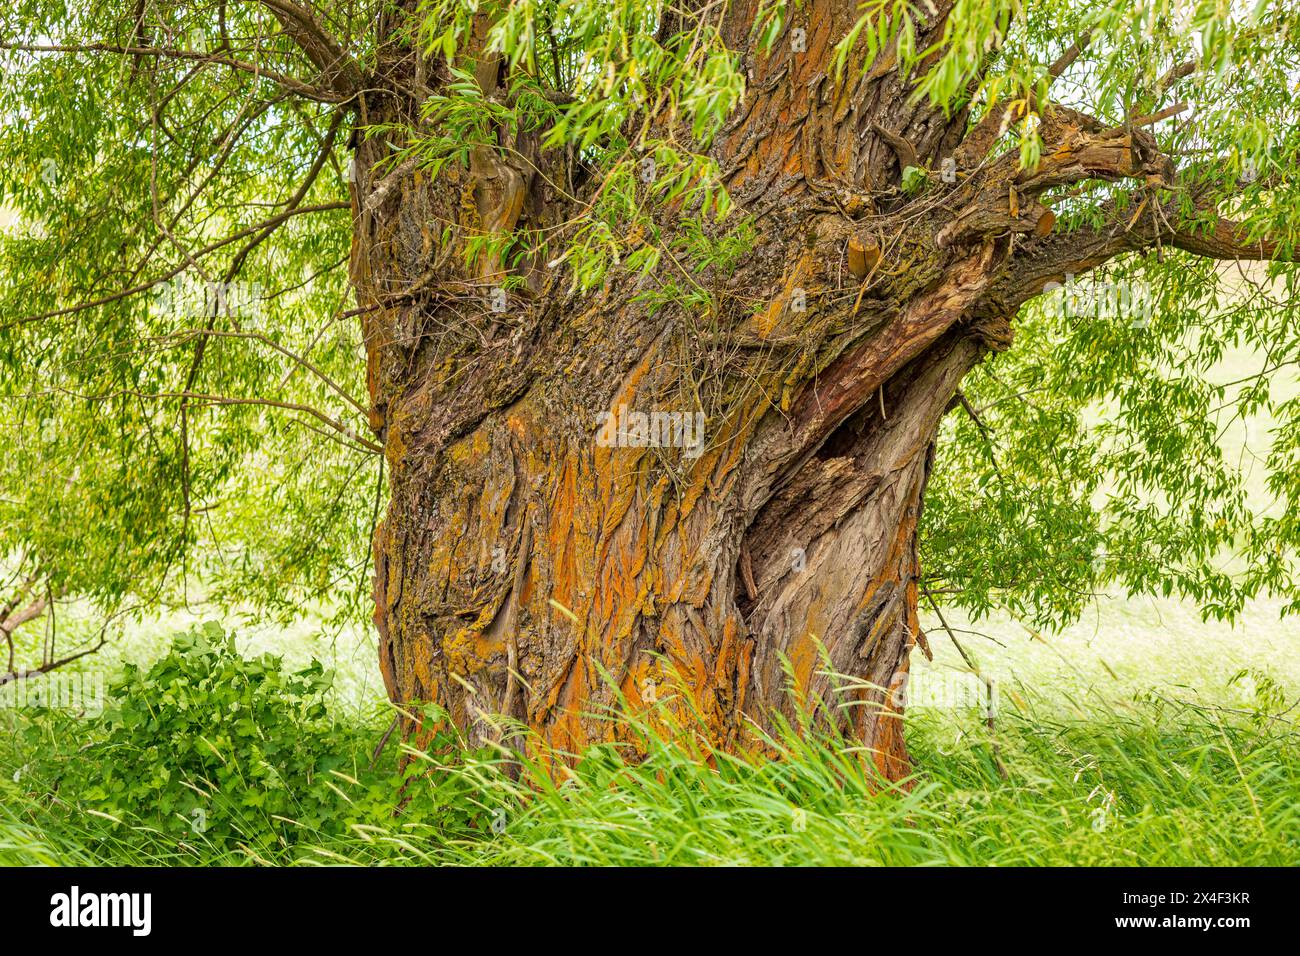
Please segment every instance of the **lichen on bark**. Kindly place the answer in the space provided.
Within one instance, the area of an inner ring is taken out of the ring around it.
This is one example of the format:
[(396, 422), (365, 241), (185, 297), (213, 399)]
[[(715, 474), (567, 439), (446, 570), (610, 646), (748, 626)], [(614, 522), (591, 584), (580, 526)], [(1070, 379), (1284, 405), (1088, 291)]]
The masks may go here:
[[(748, 748), (799, 700), (858, 740), (888, 780), (910, 774), (899, 703), (919, 634), (917, 536), (940, 418), (953, 406), (963, 374), (1011, 342), (1011, 316), (1046, 284), (1153, 241), (1186, 242), (1151, 209), (1123, 231), (1056, 233), (1048, 190), (1085, 179), (1172, 182), (1174, 167), (1139, 126), (1111, 127), (1062, 107), (1042, 104), (1043, 160), (1024, 170), (1014, 154), (992, 155), (999, 109), (979, 123), (914, 96), (893, 52), (837, 73), (832, 52), (858, 15), (850, 0), (815, 1), (792, 9), (786, 30), (802, 29), (807, 43), (754, 47), (755, 1), (729, 6), (721, 32), (746, 67), (747, 93), (710, 148), (735, 209), (730, 221), (700, 227), (717, 237), (745, 222), (753, 241), (733, 262), (705, 266), (692, 281), (709, 294), (699, 299), (649, 298), (644, 273), (616, 267), (596, 289), (573, 288), (562, 267), (467, 250), (483, 232), (560, 229), (601, 191), (598, 178), (575, 184), (572, 152), (544, 150), (535, 131), (429, 175), (418, 167), (358, 177), (352, 274), (366, 333), (373, 428), (385, 446), (392, 498), (374, 540), (376, 612), (382, 671), (394, 701), (434, 701), (475, 740), (499, 739), (496, 713), (522, 721), (551, 746), (569, 752), (624, 735), (604, 714), (621, 703), (643, 709), (674, 687), (718, 747)], [(704, 444), (691, 449), (600, 441), (602, 414), (704, 414)], [(370, 105), (376, 123), (418, 123), (416, 105), (387, 92)], [(464, 51), (490, 96), (507, 78), (501, 57)], [(357, 169), (374, 170), (393, 142), (381, 136), (361, 141)], [(940, 36), (952, 4), (937, 3), (917, 47)], [(667, 230), (693, 211), (669, 202), (654, 214)], [(902, 188), (909, 168), (926, 180), (919, 196)], [(657, 267), (668, 287), (682, 264), (664, 259)], [(428, 82), (448, 82), (445, 64)]]

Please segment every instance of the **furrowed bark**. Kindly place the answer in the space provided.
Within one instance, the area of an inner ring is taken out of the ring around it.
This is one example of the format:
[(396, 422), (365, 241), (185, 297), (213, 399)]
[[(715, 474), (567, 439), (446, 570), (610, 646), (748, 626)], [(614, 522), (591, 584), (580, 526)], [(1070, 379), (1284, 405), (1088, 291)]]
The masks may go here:
[[(394, 701), (435, 701), (474, 741), (501, 740), (496, 713), (518, 718), (554, 747), (572, 752), (627, 733), (603, 714), (623, 698), (635, 709), (681, 694), (672, 708), (694, 711), (717, 747), (756, 748), (776, 717), (804, 706), (860, 740), (885, 778), (900, 781), (910, 772), (899, 703), (918, 629), (918, 530), (938, 425), (970, 368), (1011, 341), (1010, 315), (1061, 273), (1082, 272), (1145, 240), (1142, 232), (1055, 235), (1045, 191), (1090, 177), (1167, 183), (1173, 168), (1142, 129), (1112, 129), (1072, 111), (1044, 106), (1044, 163), (1022, 172), (1010, 156), (985, 159), (992, 142), (980, 128), (962, 150), (967, 121), (914, 100), (889, 51), (867, 71), (849, 64), (842, 84), (830, 75), (831, 50), (858, 14), (851, 0), (804, 3), (770, 53), (750, 49), (756, 0), (740, 0), (729, 8), (723, 34), (743, 54), (750, 90), (714, 146), (732, 198), (757, 223), (758, 243), (732, 273), (704, 273), (717, 305), (705, 316), (673, 301), (653, 310), (638, 296), (654, 284), (616, 271), (601, 291), (567, 293), (567, 276), (534, 262), (520, 267), (527, 282), (494, 311), (505, 269), (499, 258), (464, 256), (466, 242), (482, 233), (555, 226), (573, 210), (571, 158), (542, 152), (536, 134), (475, 152), (467, 169), (448, 166), (436, 181), (412, 165), (372, 177), (390, 143), (368, 138), (358, 145), (352, 273), (366, 334), (372, 426), (386, 453), (392, 498), (374, 539), (376, 616), (383, 676)], [(600, 415), (619, 412), (680, 414), (669, 447), (601, 442)], [(937, 169), (945, 157), (960, 159), (956, 184), (933, 177), (925, 197), (914, 201), (898, 188), (904, 165)], [(415, 102), (388, 91), (363, 103), (372, 121), (418, 123)], [(485, 55), (472, 64), (486, 93), (500, 84), (501, 63)], [(384, 71), (395, 90), (417, 65), (397, 55)], [(951, 4), (941, 4), (918, 39), (918, 49), (938, 35)], [(428, 63), (427, 83), (446, 82), (446, 64)]]

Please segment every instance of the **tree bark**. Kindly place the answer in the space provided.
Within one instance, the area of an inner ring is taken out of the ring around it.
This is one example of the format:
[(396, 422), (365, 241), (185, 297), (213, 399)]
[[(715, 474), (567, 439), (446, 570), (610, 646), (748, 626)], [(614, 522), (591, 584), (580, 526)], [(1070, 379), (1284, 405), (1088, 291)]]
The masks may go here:
[[(698, 279), (716, 303), (706, 315), (675, 302), (653, 310), (637, 296), (655, 284), (618, 271), (594, 294), (566, 292), (567, 276), (536, 262), (519, 267), (529, 282), (494, 312), (503, 264), (464, 253), (472, 235), (559, 224), (601, 185), (578, 182), (575, 200), (554, 185), (574, 181), (571, 157), (545, 155), (534, 136), (501, 143), (511, 151), (476, 150), (468, 169), (372, 171), (390, 143), (368, 138), (358, 144), (352, 274), (365, 329), (373, 428), (383, 443), (391, 481), (391, 502), (374, 538), (376, 616), (384, 681), (394, 701), (434, 701), (475, 741), (500, 739), (494, 713), (518, 718), (552, 746), (570, 752), (626, 733), (603, 715), (623, 696), (634, 710), (677, 693), (719, 748), (754, 748), (777, 714), (791, 715), (797, 699), (859, 740), (888, 780), (910, 773), (899, 702), (919, 633), (917, 534), (938, 426), (967, 370), (1010, 341), (1009, 316), (1047, 282), (1088, 269), (1138, 242), (1142, 230), (1057, 237), (1039, 195), (1052, 186), (1085, 178), (1162, 177), (1168, 170), (1144, 132), (1104, 127), (1063, 109), (1044, 118), (1045, 164), (1026, 174), (1009, 158), (987, 162), (988, 128), (966, 135), (966, 112), (948, 116), (911, 96), (891, 53), (834, 81), (830, 53), (857, 16), (853, 0), (803, 3), (770, 54), (750, 49), (755, 0), (740, 0), (730, 10), (723, 35), (743, 54), (749, 93), (712, 148), (740, 215), (753, 217), (758, 243), (733, 270), (708, 269)], [(602, 412), (704, 413), (700, 448), (608, 446), (599, 441)], [(416, 64), (395, 52), (385, 69), (391, 91), (366, 95), (362, 122), (417, 122), (418, 75), (433, 88), (447, 79), (445, 63)], [(932, 170), (925, 195), (915, 199), (898, 188), (906, 165)], [(475, 71), (488, 96), (499, 86), (501, 64), (483, 56)], [(916, 46), (936, 38), (951, 5), (941, 4)], [(951, 156), (962, 164), (957, 183), (942, 182), (936, 171)], [(665, 224), (688, 209), (657, 212)]]

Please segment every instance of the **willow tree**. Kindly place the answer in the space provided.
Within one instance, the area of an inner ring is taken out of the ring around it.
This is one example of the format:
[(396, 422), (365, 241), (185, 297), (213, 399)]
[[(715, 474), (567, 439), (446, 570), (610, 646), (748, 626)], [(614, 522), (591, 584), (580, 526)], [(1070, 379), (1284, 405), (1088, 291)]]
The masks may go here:
[[(1300, 409), (1271, 388), (1300, 357), (1293, 254), (1300, 18), (1288, 2), (853, 0), (601, 0), (93, 1), (74, 11), (53, 0), (17, 0), (3, 12), (1, 182), (14, 221), (3, 240), (1, 345), (6, 373), (5, 552), (30, 559), (49, 588), (111, 605), (169, 600), (197, 581), (210, 598), (290, 615), (309, 597), (356, 607), (358, 555), (370, 544), (380, 670), (395, 701), (425, 700), (480, 740), (505, 713), (569, 750), (620, 735), (610, 705), (691, 707), (719, 746), (746, 747), (800, 696), (860, 739), (891, 778), (909, 769), (899, 716), (911, 653), (929, 653), (917, 610), (922, 599), (1060, 623), (1105, 585), (1191, 596), (1211, 615), (1232, 616), (1255, 593), (1288, 593), (1295, 567)], [(1282, 423), (1267, 444), (1274, 507), (1247, 501), (1243, 472), (1217, 441), (1228, 419), (1267, 407)], [(1254, 349), (1260, 373), (1230, 386), (1213, 373), (1226, 347)]]

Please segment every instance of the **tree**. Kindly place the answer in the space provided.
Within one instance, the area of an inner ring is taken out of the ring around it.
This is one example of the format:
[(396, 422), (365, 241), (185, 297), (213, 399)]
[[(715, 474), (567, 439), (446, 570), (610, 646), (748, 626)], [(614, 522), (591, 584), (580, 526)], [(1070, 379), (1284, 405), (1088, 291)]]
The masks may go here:
[[(503, 712), (571, 751), (621, 733), (602, 713), (620, 699), (644, 707), (675, 684), (721, 746), (746, 746), (799, 696), (861, 740), (888, 778), (909, 772), (899, 713), (923, 598), (984, 610), (998, 603), (1047, 623), (1072, 616), (1101, 584), (1190, 595), (1210, 614), (1231, 615), (1253, 593), (1291, 593), (1297, 533), (1294, 508), (1254, 508), (1216, 442), (1219, 412), (1274, 407), (1284, 420), (1269, 453), (1273, 494), (1294, 505), (1300, 409), (1269, 391), (1300, 345), (1293, 318), (1298, 14), (1279, 1), (1243, 9), (1207, 2), (696, 2), (403, 0), (375, 6), (295, 2), (94, 4), (91, 13), (55, 18), (59, 4), (22, 0), (6, 21), (6, 195), (36, 231), (6, 240), (4, 347), (14, 428), (58, 406), (96, 472), (86, 488), (104, 530), (57, 530), (96, 547), (64, 548), (55, 584), (106, 599), (199, 577), (218, 595), (291, 611), (303, 595), (341, 592), (349, 554), (380, 501), (362, 468), (385, 470), (388, 504), (373, 533), (374, 611), (383, 679), (394, 700), (429, 700), (477, 739), (498, 739)], [(1244, 388), (1214, 382), (1213, 363), (1234, 342), (1259, 347), (1265, 366)], [(48, 496), (24, 492), (13, 511), (22, 540), (50, 544)], [(200, 282), (198, 322), (176, 323), (176, 284)], [(129, 563), (95, 562), (117, 538), (140, 542)], [(165, 282), (171, 295), (163, 310), (144, 301)], [(33, 153), (46, 159), (47, 182), (32, 181)], [(343, 257), (355, 303), (341, 302)]]

